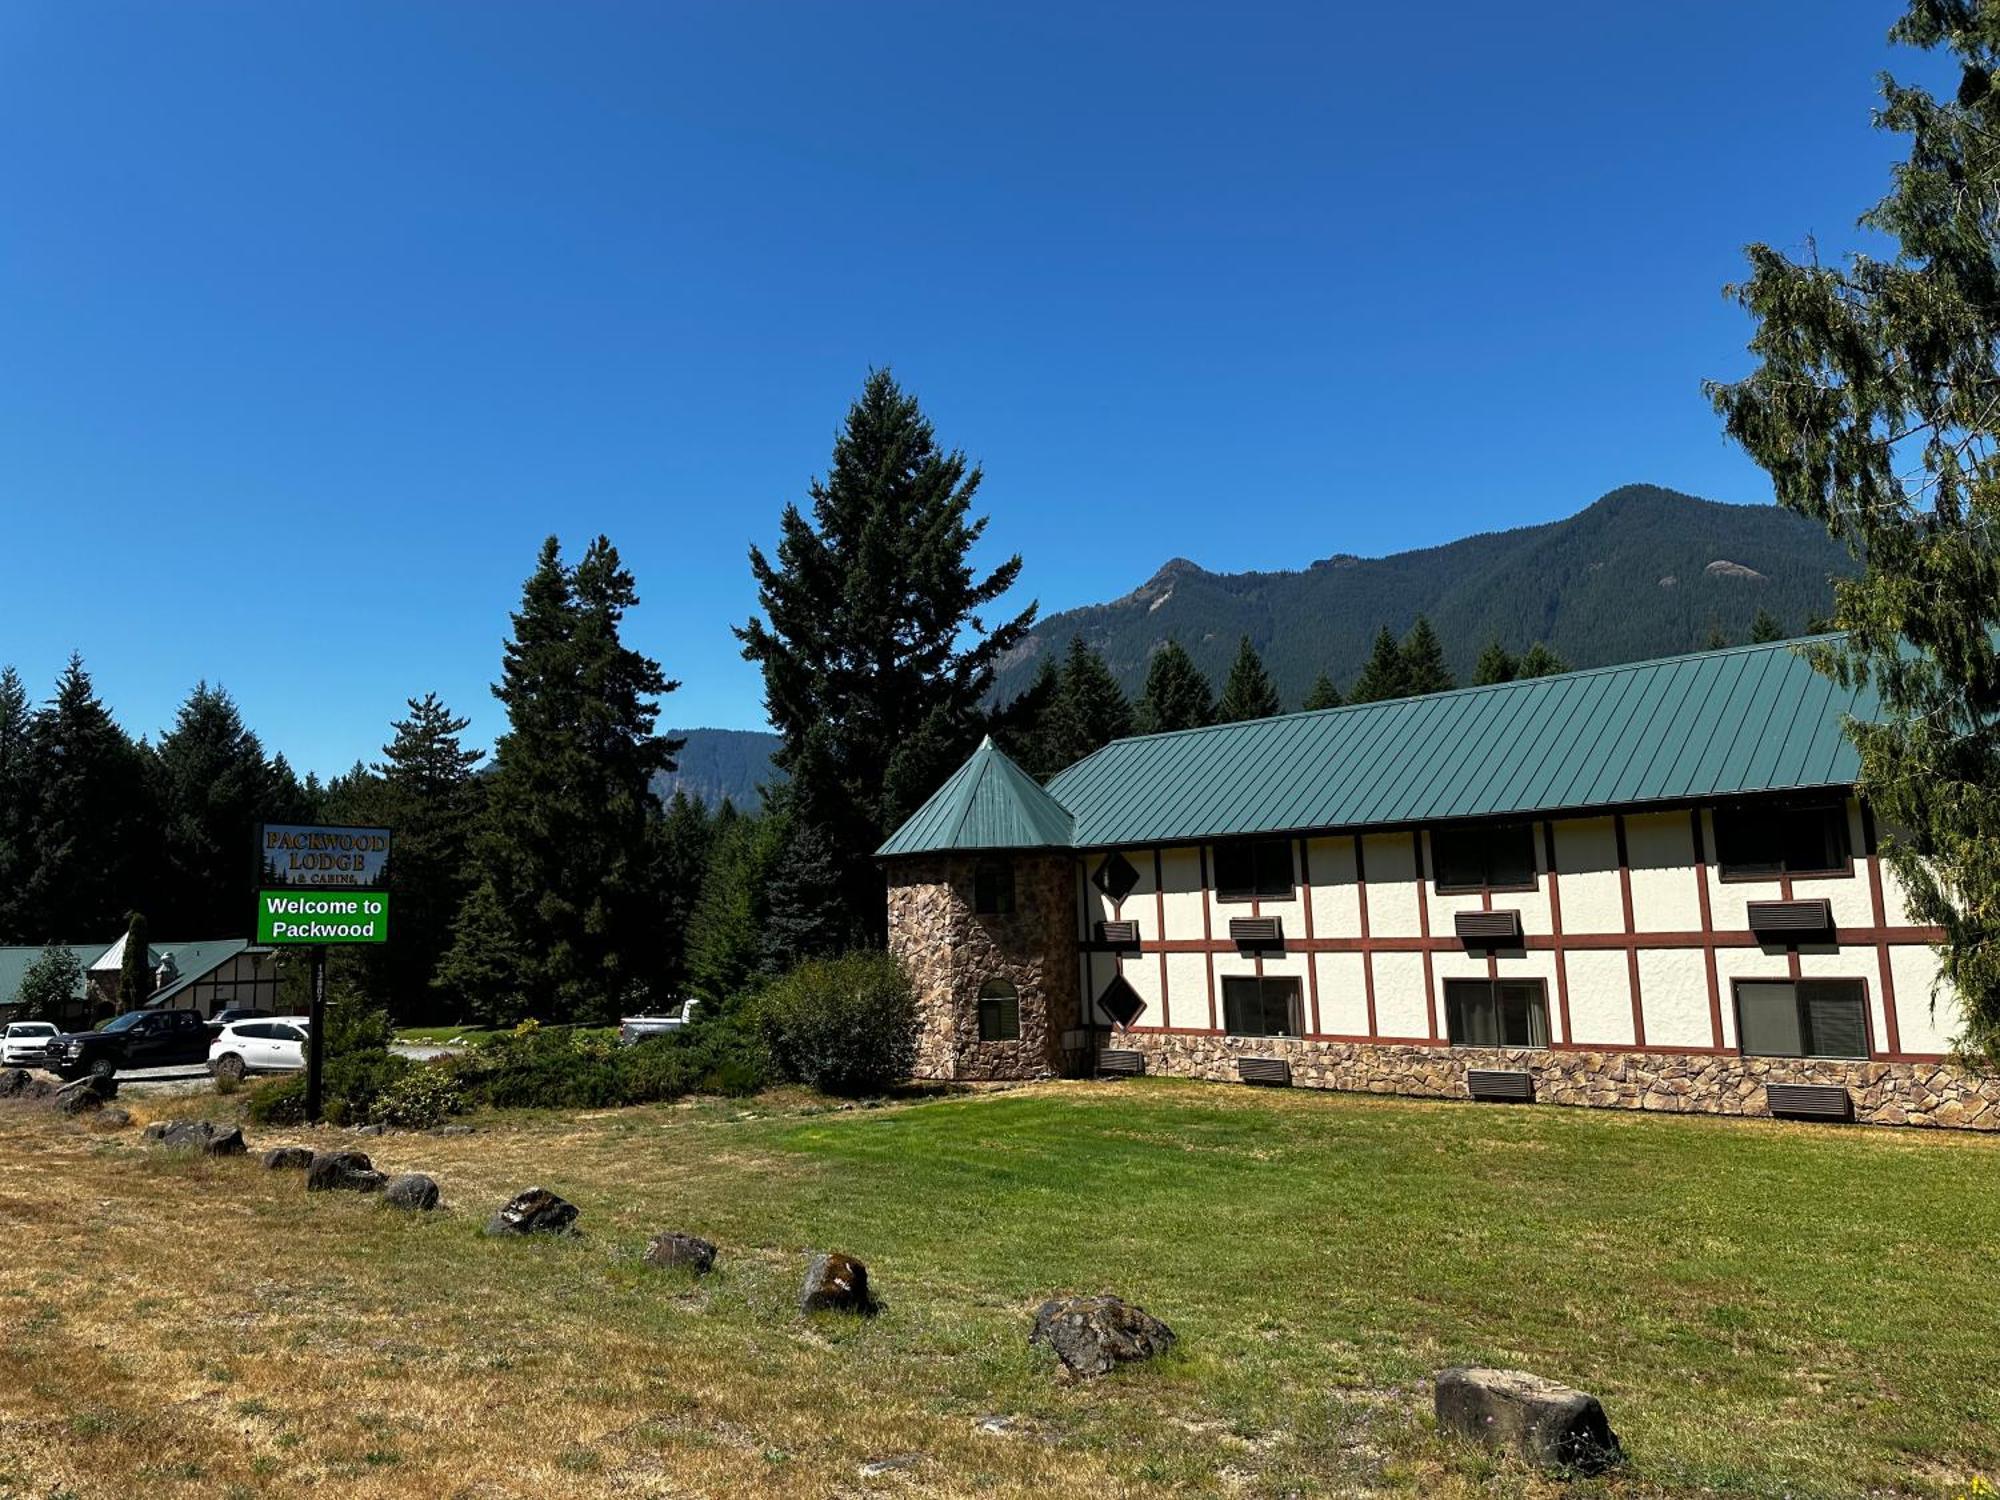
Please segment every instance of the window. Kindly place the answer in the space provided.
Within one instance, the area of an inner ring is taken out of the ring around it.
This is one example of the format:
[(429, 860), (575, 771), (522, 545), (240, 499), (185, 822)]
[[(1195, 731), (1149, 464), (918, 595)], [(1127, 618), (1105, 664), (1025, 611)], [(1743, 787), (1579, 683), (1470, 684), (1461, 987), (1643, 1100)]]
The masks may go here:
[(997, 978), (986, 981), (982, 986), (977, 1004), (979, 1039), (982, 1043), (1016, 1041), (1020, 1035), (1018, 994), (1015, 986), (1006, 980)]
[(1546, 997), (1541, 981), (1493, 981), (1483, 980), (1446, 980), (1445, 989), (1448, 1034), (1452, 1045), (1543, 1048), (1548, 1045)]
[(1252, 976), (1225, 978), (1222, 983), (1226, 1031), (1231, 1035), (1261, 1037), (1284, 1037), (1301, 1035), (1298, 1019), (1299, 980)]
[(252, 1040), (276, 1040), (276, 1029), (272, 1024), (256, 1022), (237, 1023), (231, 1030), (237, 1038)]
[(1436, 889), (1441, 892), (1534, 887), (1537, 877), (1532, 825), (1512, 825), (1458, 827), (1434, 830), (1430, 839)]
[(1145, 1003), (1130, 984), (1120, 974), (1112, 979), (1098, 998), (1098, 1006), (1121, 1027), (1129, 1027), (1145, 1009)]
[(1012, 915), (1015, 910), (1015, 892), (1014, 869), (1011, 863), (987, 860), (976, 867), (974, 879), (974, 911), (981, 915)]
[(1289, 840), (1265, 839), (1215, 845), (1215, 891), (1219, 900), (1248, 900), (1266, 897), (1290, 898), (1293, 891), (1292, 847)]
[(1139, 873), (1122, 854), (1114, 852), (1102, 862), (1093, 876), (1093, 883), (1114, 902), (1122, 902), (1138, 884)]
[(1739, 981), (1736, 986), (1739, 1048), (1745, 1055), (1847, 1058), (1866, 1058), (1869, 1054), (1865, 987), (1858, 981), (1812, 980), (1804, 981)]
[(1715, 814), (1717, 860), (1724, 878), (1774, 878), (1788, 875), (1845, 873), (1849, 865), (1847, 814), (1843, 805), (1718, 808)]
[(271, 1038), (276, 1041), (291, 1042), (303, 1042), (307, 1040), (305, 1032), (287, 1025), (274, 1023), (271, 1027)]

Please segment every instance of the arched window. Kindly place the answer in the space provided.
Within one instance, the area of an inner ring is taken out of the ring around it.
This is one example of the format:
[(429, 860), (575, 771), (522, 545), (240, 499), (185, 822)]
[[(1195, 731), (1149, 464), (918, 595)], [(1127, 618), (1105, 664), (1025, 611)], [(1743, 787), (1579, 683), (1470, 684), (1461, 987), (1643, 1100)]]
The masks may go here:
[(1018, 1040), (1020, 1035), (1018, 993), (1016, 987), (1006, 979), (992, 978), (982, 985), (978, 1001), (979, 1038), (981, 1042), (1005, 1042)]
[(1009, 915), (1015, 911), (1015, 889), (1014, 870), (1011, 863), (1000, 861), (985, 861), (976, 866), (974, 882), (974, 908), (977, 915)]

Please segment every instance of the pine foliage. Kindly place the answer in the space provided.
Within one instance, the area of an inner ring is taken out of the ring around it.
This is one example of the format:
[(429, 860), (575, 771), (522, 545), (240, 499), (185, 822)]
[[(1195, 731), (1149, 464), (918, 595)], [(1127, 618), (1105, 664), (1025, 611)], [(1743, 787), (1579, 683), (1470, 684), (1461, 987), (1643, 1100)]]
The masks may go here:
[(1153, 655), (1135, 718), (1140, 733), (1160, 733), (1199, 727), (1213, 722), (1214, 710), (1210, 685), (1181, 644), (1169, 639)]
[(1329, 674), (1321, 672), (1310, 689), (1302, 706), (1307, 711), (1327, 709), (1342, 706), (1344, 700), (1337, 686)]
[(1282, 711), (1281, 701), (1268, 673), (1250, 638), (1246, 635), (1240, 639), (1238, 650), (1216, 708), (1216, 721), (1224, 723), (1246, 721), (1274, 716)]
[(1377, 632), (1371, 653), (1349, 692), (1349, 702), (1358, 704), (1398, 698), (1409, 695), (1408, 663), (1405, 654), (1386, 625)]
[(2000, 1058), (2000, 425), (1994, 401), (2000, 340), (2000, 197), (2000, 9), (1970, 0), (1914, 0), (1890, 34), (1895, 41), (1947, 54), (1960, 76), (1953, 97), (1885, 80), (1877, 124), (1907, 138), (1908, 154), (1864, 225), (1896, 243), (1893, 260), (1857, 253), (1843, 265), (1793, 259), (1767, 244), (1748, 247), (1749, 278), (1731, 290), (1757, 323), (1750, 348), (1760, 363), (1745, 381), (1708, 388), (1728, 431), (1771, 476), (1781, 505), (1821, 524), (1864, 562), (1861, 574), (1837, 583), (1835, 623), (1846, 636), (1811, 648), (1815, 665), (1842, 685), (1873, 682), (1885, 707), (1882, 721), (1850, 726), (1861, 757), (1861, 786), (1890, 835), (1885, 850), (1907, 892), (1913, 920), (1944, 928), (1943, 971), (1965, 1006), (1967, 1044)]

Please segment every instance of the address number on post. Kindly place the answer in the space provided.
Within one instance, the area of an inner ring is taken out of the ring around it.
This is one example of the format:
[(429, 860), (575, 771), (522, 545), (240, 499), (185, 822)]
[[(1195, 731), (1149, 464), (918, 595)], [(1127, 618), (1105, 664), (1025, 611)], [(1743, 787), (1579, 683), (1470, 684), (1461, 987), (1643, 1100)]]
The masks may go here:
[(388, 895), (381, 892), (303, 892), (296, 890), (265, 890), (258, 895), (257, 942), (267, 945), (310, 945), (344, 943), (384, 943), (388, 935)]

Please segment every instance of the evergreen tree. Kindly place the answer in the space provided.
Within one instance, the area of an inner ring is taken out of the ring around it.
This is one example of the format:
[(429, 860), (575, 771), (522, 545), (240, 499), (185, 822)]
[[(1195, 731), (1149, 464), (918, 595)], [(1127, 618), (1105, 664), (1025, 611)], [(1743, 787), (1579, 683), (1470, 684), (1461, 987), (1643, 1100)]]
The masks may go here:
[(1344, 699), (1330, 675), (1323, 671), (1317, 677), (1303, 704), (1305, 710), (1321, 710), (1342, 706)]
[[(656, 970), (650, 821), (657, 806), (649, 785), (656, 770), (671, 770), (677, 743), (654, 736), (659, 696), (674, 689), (654, 661), (624, 646), (619, 632), (626, 612), (638, 602), (632, 579), (607, 538), (594, 539), (574, 568), (564, 565), (556, 538), (549, 537), (525, 586), (494, 693), (508, 711), (509, 727), (496, 744), (493, 773), (486, 783), (490, 810), (478, 848), (483, 924), (503, 928), (518, 962), (517, 989), (526, 1013), (542, 1019), (605, 1021), (647, 998), (645, 986)], [(470, 924), (462, 921), (439, 981), (463, 980), (468, 1001), (483, 982)]]
[(1457, 684), (1446, 666), (1443, 648), (1427, 617), (1420, 614), (1400, 647), (1404, 663), (1406, 695), (1416, 696), (1451, 690)]
[(1210, 685), (1185, 649), (1170, 638), (1153, 655), (1136, 715), (1138, 730), (1143, 733), (1161, 733), (1205, 726), (1213, 721), (1214, 713)]
[(1786, 638), (1786, 633), (1780, 621), (1766, 609), (1760, 607), (1754, 619), (1750, 630), (1749, 639), (1752, 643), (1767, 643), (1780, 641)]
[[(156, 818), (142, 756), (98, 699), (80, 658), (73, 656), (58, 682), (55, 696), (33, 716), (30, 729), (29, 777), (35, 793), (28, 842), (33, 862), (25, 888), (25, 923), (45, 938), (59, 935), (83, 938), (112, 931), (148, 891), (149, 858), (156, 846)], [(249, 870), (249, 834), (239, 846), (237, 930), (249, 920), (243, 880)]]
[(18, 672), (11, 665), (0, 670), (0, 944), (24, 944), (31, 941), (29, 914), (26, 908), (26, 889), (34, 863), (29, 831), (37, 799), (31, 763), (31, 721), (27, 691)]
[(344, 798), (369, 815), (356, 821), (390, 828), (394, 842), (386, 881), (393, 899), (396, 940), (368, 954), (369, 997), (407, 1023), (460, 1018), (436, 1013), (442, 997), (429, 984), (439, 960), (452, 941), (455, 918), (471, 891), (474, 841), (483, 802), (481, 781), (474, 773), (485, 752), (464, 747), (461, 737), (471, 721), (452, 713), (435, 693), (407, 700), (408, 716), (391, 722), (393, 736), (371, 774), (356, 768), (343, 789)]
[(1712, 620), (1702, 649), (1709, 650), (1726, 649), (1730, 643), (1718, 620)]
[(1012, 706), (1011, 723), (1005, 731), (996, 729), (995, 737), (1007, 754), (1038, 780), (1045, 781), (1064, 768), (1052, 723), (1062, 683), (1062, 669), (1054, 657), (1044, 653), (1030, 686)]
[(769, 912), (760, 932), (760, 967), (763, 974), (778, 975), (809, 959), (832, 956), (860, 945), (864, 935), (850, 925), (851, 917), (842, 884), (843, 872), (838, 855), (821, 824), (784, 818), (772, 846), (763, 896)]
[(133, 912), (128, 921), (116, 995), (116, 1007), (120, 1014), (139, 1008), (155, 987), (155, 974), (150, 955), (149, 923), (143, 913)]
[(1246, 634), (1240, 638), (1239, 647), (1216, 709), (1216, 722), (1240, 722), (1274, 716), (1282, 711), (1282, 703), (1261, 659)]
[(1494, 685), (1511, 681), (1520, 675), (1520, 661), (1502, 645), (1497, 637), (1489, 641), (1475, 664), (1474, 685)]
[(539, 991), (529, 988), (531, 957), (522, 946), (517, 928), (492, 880), (481, 880), (472, 888), (455, 918), (452, 945), (440, 959), (430, 982), (442, 998), (443, 1008), (459, 1019), (470, 1019), (491, 1026), (512, 1026), (536, 1014)]
[(1385, 625), (1378, 631), (1370, 656), (1349, 693), (1349, 702), (1359, 704), (1408, 696), (1410, 691), (1405, 654)]
[(21, 1019), (51, 1021), (59, 1020), (76, 1004), (84, 982), (83, 970), (76, 954), (66, 946), (51, 940), (22, 977), (17, 990)]
[(1034, 761), (1026, 768), (1045, 780), (1109, 743), (1133, 733), (1133, 709), (1100, 654), (1073, 635), (1032, 739)]
[(997, 658), (1022, 642), (1034, 618), (1033, 606), (988, 631), (979, 613), (1011, 589), (1022, 565), (1015, 556), (979, 577), (969, 560), (987, 522), (970, 514), (982, 473), (959, 452), (942, 450), (917, 401), (882, 370), (871, 374), (837, 438), (828, 475), (810, 487), (810, 519), (793, 504), (783, 510), (775, 563), (754, 546), (749, 555), (763, 613), (737, 630), (744, 655), (763, 672), (768, 717), (784, 741), (773, 762), (790, 777), (789, 815), (819, 827), (835, 856), (850, 927), (877, 945), (886, 939), (885, 883), (872, 852), (976, 746), (992, 720), (985, 706)]
[(1855, 551), (1864, 571), (1835, 583), (1836, 622), (1845, 635), (1812, 648), (1814, 665), (1844, 686), (1873, 682), (1883, 707), (1878, 722), (1848, 722), (1860, 754), (1862, 791), (1892, 831), (1885, 851), (1907, 891), (1911, 919), (1945, 929), (1941, 969), (1965, 1007), (1967, 1045), (2000, 1059), (2000, 685), (2000, 423), (1993, 400), (2000, 333), (2000, 224), (1993, 207), (2000, 194), (2000, 8), (1970, 0), (1913, 0), (1890, 37), (1928, 51), (1944, 49), (1960, 71), (1953, 98), (1885, 80), (1878, 125), (1909, 137), (1909, 153), (1865, 225), (1897, 242), (1893, 260), (1856, 253), (1845, 266), (1793, 260), (1764, 244), (1749, 247), (1750, 279), (1732, 290), (1758, 324), (1750, 347), (1761, 363), (1745, 381), (1708, 387), (1730, 433), (1771, 476), (1781, 505), (1820, 522)]
[(677, 787), (662, 817), (654, 825), (655, 871), (652, 885), (659, 892), (660, 992), (667, 997), (684, 997), (688, 989), (687, 960), (690, 925), (712, 852), (717, 824), (704, 804)]
[(712, 1006), (730, 1006), (739, 1000), (765, 960), (763, 929), (770, 916), (767, 895), (779, 832), (776, 819), (745, 817), (726, 805), (716, 819), (713, 849), (688, 930), (687, 965), (690, 988)]
[(1516, 674), (1518, 679), (1532, 679), (1567, 673), (1572, 669), (1564, 660), (1538, 640), (1519, 658)]
[(226, 690), (199, 682), (179, 709), (174, 726), (162, 735), (151, 761), (157, 797), (162, 810), (166, 881), (155, 902), (166, 933), (198, 938), (239, 934), (250, 921), (248, 897), (254, 874), (255, 824), (266, 819), (284, 821), (299, 810), (296, 782), (288, 805), (279, 805), (280, 782)]

